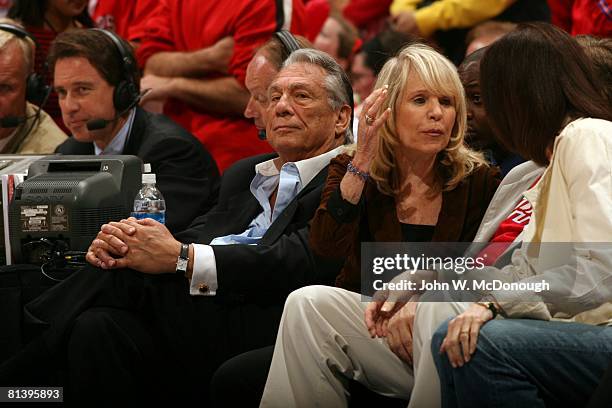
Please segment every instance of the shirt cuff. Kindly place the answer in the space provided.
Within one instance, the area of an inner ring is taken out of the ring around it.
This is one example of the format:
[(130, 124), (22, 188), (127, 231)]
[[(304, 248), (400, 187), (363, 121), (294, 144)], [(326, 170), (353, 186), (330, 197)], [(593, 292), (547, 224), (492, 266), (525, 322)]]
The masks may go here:
[(332, 217), (339, 223), (349, 223), (354, 221), (358, 217), (363, 200), (363, 192), (361, 199), (357, 204), (353, 204), (343, 199), (339, 186), (330, 196), (327, 203), (327, 210)]
[(211, 246), (199, 244), (193, 244), (194, 251), (193, 270), (190, 286), (190, 295), (195, 296), (215, 296), (218, 288), (216, 261), (214, 253)]

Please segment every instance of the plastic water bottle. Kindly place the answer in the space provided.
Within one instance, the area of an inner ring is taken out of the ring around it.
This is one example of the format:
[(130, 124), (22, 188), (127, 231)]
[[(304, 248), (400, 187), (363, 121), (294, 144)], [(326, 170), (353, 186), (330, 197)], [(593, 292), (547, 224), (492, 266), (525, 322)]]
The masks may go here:
[(161, 193), (155, 186), (156, 180), (155, 174), (149, 173), (142, 173), (142, 186), (135, 198), (133, 209), (132, 216), (138, 219), (151, 218), (165, 225), (165, 212), (166, 208), (165, 201)]

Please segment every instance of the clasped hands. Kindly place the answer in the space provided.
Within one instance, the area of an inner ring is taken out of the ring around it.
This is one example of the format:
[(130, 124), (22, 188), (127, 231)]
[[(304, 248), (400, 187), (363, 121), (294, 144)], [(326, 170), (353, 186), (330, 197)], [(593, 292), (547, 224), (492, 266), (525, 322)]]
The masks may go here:
[[(412, 349), (414, 320), (419, 296), (415, 291), (407, 290), (381, 290), (376, 292), (373, 298), (374, 300), (367, 305), (365, 312), (365, 324), (372, 338), (377, 337), (386, 338), (388, 345), (392, 352), (405, 362), (412, 365), (413, 361), (413, 347)], [(395, 277), (391, 282), (399, 282), (402, 280), (410, 279), (411, 275), (409, 272), (405, 272)]]
[[(365, 309), (365, 324), (372, 338), (377, 337), (386, 338), (389, 348), (401, 359), (408, 364), (413, 365), (413, 343), (414, 323), (419, 296), (415, 291), (407, 290), (382, 290), (376, 292), (372, 300)], [(450, 320), (446, 336), (438, 352), (447, 354), (449, 361), (453, 367), (460, 367), (470, 361), (471, 357), (475, 352), (480, 330), (485, 323), (492, 319), (493, 315), (490, 310), (477, 303), (473, 303), (462, 313)], [(395, 277), (391, 282), (398, 282), (415, 277), (407, 271)]]
[(181, 243), (175, 239), (167, 228), (162, 224), (154, 220), (147, 218), (139, 220), (132, 217), (117, 222), (111, 222), (102, 226), (100, 231), (89, 247), (85, 259), (94, 266), (104, 269), (130, 268), (137, 271), (150, 274), (171, 273), (175, 271), (176, 263), (181, 247)]

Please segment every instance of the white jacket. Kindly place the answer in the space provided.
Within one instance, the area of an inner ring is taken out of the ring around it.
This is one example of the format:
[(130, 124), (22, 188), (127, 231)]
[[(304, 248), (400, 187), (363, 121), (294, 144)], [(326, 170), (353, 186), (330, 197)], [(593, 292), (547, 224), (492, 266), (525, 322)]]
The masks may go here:
[(612, 122), (599, 119), (586, 118), (576, 120), (567, 125), (556, 139), (550, 163), (538, 183), (524, 194), (533, 206), (533, 213), (523, 235), (523, 245), (512, 255), (512, 264), (500, 269), (486, 268), (486, 272), (507, 282), (522, 281), (526, 282), (547, 281), (552, 288), (536, 295), (532, 292), (506, 291), (493, 293), (509, 317), (522, 317), (548, 320), (553, 317), (566, 318), (592, 324), (612, 323), (612, 287)]

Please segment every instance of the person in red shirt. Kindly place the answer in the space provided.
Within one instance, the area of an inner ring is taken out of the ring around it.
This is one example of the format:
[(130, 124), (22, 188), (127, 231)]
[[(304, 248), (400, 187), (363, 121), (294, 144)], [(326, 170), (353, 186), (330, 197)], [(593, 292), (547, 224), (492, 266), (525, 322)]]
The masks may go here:
[(586, 34), (604, 38), (607, 37), (612, 37), (612, 2), (609, 0), (548, 0), (548, 4), (550, 8), (552, 22), (572, 35)]
[(361, 31), (361, 35), (364, 41), (368, 41), (384, 30), (388, 27), (389, 10), (393, 0), (351, 0), (342, 10), (344, 16), (356, 26)]
[(159, 2), (156, 0), (133, 0), (129, 1), (121, 0), (97, 0), (91, 15), (96, 27), (108, 30), (113, 31), (123, 38), (129, 41), (133, 45), (137, 45), (144, 33), (145, 22), (155, 9)]
[[(222, 2), (214, 0), (162, 0), (145, 26), (145, 33), (137, 53), (139, 64), (145, 69), (141, 89), (153, 89), (142, 98), (145, 107), (152, 102), (163, 103), (163, 112), (192, 132), (212, 154), (221, 172), (238, 159), (270, 151), (270, 145), (257, 138), (257, 131), (253, 124), (241, 117), (249, 97), (244, 85), (246, 67), (257, 47), (269, 39), (273, 32), (282, 27), (298, 34), (305, 33), (304, 8), (301, 0), (285, 0), (281, 2), (273, 0), (240, 0), (229, 2)], [(277, 4), (283, 4), (283, 13), (277, 13)], [(233, 45), (233, 51), (226, 52)], [(225, 63), (229, 55), (229, 64)]]

